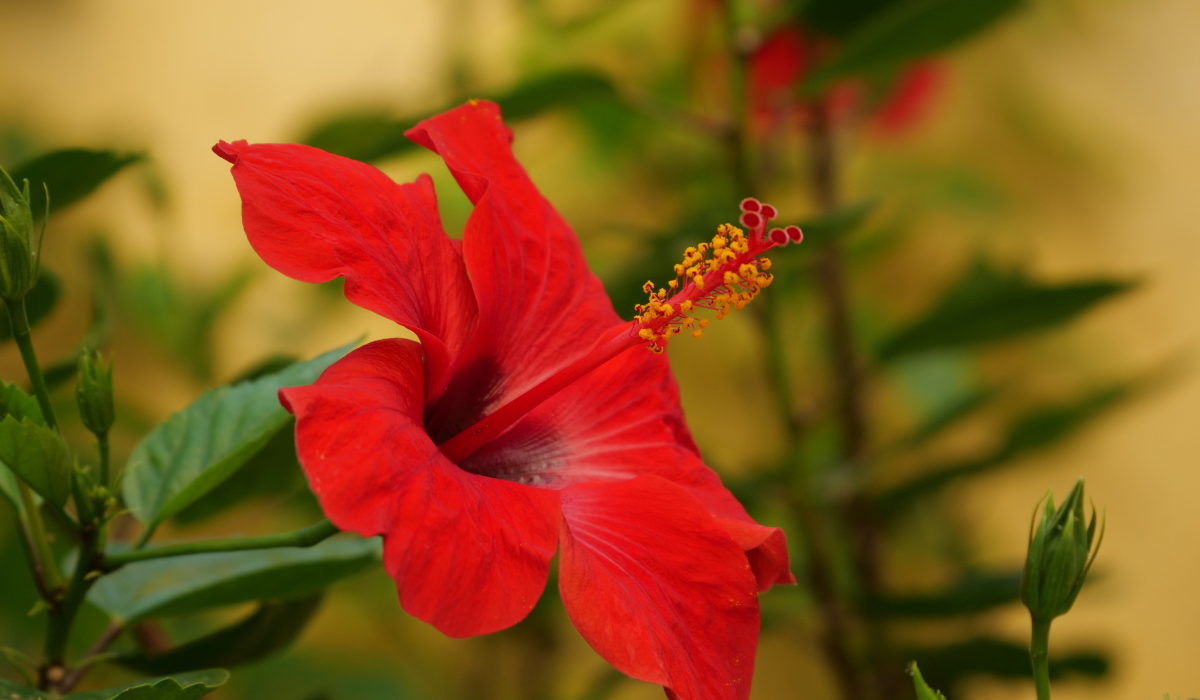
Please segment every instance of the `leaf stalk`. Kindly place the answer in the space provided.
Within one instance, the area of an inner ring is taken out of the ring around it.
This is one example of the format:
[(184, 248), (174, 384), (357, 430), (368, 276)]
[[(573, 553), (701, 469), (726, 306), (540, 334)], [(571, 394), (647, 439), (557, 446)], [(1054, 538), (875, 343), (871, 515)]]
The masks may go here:
[(129, 563), (153, 559), (217, 552), (239, 551), (287, 547), (305, 548), (313, 546), (337, 534), (339, 530), (326, 518), (315, 524), (290, 533), (236, 539), (203, 541), (162, 546), (149, 549), (138, 549), (106, 555), (103, 561), (103, 571), (111, 572)]

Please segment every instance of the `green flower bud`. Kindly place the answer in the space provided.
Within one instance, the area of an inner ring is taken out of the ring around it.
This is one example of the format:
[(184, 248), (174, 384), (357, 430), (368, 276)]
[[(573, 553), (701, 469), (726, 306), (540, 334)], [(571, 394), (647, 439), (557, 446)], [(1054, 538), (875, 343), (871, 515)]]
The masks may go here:
[[(0, 298), (13, 300), (23, 298), (36, 282), (38, 277), (41, 235), (35, 240), (33, 221), (30, 204), (29, 183), (25, 179), (23, 190), (19, 189), (7, 172), (0, 168)], [(43, 221), (42, 234), (45, 226)]]
[(1052, 493), (1047, 495), (1040, 522), (1030, 538), (1028, 554), (1020, 589), (1021, 600), (1036, 620), (1048, 621), (1069, 611), (1083, 585), (1097, 553), (1103, 536), (1103, 524), (1098, 538), (1096, 531), (1097, 518), (1094, 507), (1090, 521), (1086, 525), (1083, 505), (1084, 481), (1081, 477), (1060, 508), (1055, 510)]
[(107, 434), (113, 424), (115, 415), (112, 384), (112, 362), (105, 364), (99, 353), (86, 349), (80, 356), (78, 367), (78, 377), (76, 394), (82, 422), (89, 431), (99, 436)]

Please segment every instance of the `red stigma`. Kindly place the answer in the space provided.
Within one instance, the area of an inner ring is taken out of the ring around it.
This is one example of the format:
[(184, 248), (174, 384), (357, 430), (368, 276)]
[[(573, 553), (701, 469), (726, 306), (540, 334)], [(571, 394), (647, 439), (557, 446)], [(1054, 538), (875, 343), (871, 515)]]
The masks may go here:
[(770, 232), (770, 240), (778, 246), (783, 246), (788, 243), (789, 237), (785, 230), (780, 228), (773, 228)]
[(740, 204), (740, 209), (744, 212), (758, 212), (762, 206), (757, 199), (747, 197)]
[(800, 243), (803, 239), (803, 233), (799, 226), (793, 225), (789, 225), (785, 230), (788, 238), (791, 242)]
[(767, 221), (775, 219), (778, 215), (777, 210), (772, 205), (766, 204), (762, 204), (759, 212)]
[[(752, 211), (747, 211), (740, 216), (740, 220), (741, 224), (750, 229), (757, 229), (762, 223), (762, 219), (759, 214)], [(757, 207), (757, 202), (754, 203)]]

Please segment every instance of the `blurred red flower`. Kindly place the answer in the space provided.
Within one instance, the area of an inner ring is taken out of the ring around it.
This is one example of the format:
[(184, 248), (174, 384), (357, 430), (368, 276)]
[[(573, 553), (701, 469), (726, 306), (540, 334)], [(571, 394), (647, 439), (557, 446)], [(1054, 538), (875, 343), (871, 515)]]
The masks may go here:
[(757, 592), (791, 581), (783, 532), (756, 524), (703, 462), (682, 416), (676, 385), (664, 355), (632, 348), (646, 323), (622, 324), (597, 278), (588, 270), (575, 234), (535, 187), (510, 150), (511, 135), (494, 103), (473, 102), (422, 122), (407, 135), (441, 156), (474, 207), (460, 243), (443, 232), (429, 176), (399, 186), (374, 167), (304, 146), (220, 142), (213, 150), (232, 163), (250, 244), (269, 265), (295, 279), (317, 283), (344, 276), (346, 298), (411, 330), (420, 340), (391, 339), (368, 343), (329, 368), (313, 386), (284, 389), (280, 398), (297, 419), (296, 437), (299, 459), (326, 514), (341, 529), (384, 538), (384, 562), (406, 611), (456, 638), (509, 628), (528, 614), (545, 588), (551, 557), (561, 548), (558, 587), (573, 625), (602, 657), (630, 676), (667, 687), (668, 696), (695, 700), (748, 697), (759, 626)]
[(840, 120), (860, 111), (865, 113), (876, 132), (885, 136), (897, 136), (914, 127), (924, 119), (942, 83), (942, 68), (934, 61), (919, 61), (904, 67), (882, 95), (874, 102), (867, 104), (862, 84), (852, 80), (836, 81), (810, 102), (800, 102), (796, 90), (805, 77), (834, 46), (833, 40), (813, 38), (796, 25), (785, 25), (768, 36), (748, 58), (747, 88), (751, 122), (756, 132), (762, 134), (794, 120), (805, 123), (814, 104), (821, 104), (835, 120)]

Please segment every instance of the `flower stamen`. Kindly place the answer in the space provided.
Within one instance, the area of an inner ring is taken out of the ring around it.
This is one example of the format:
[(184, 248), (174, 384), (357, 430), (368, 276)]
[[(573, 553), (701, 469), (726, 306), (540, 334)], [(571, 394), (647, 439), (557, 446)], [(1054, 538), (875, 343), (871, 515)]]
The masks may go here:
[(662, 352), (672, 336), (689, 329), (696, 338), (700, 337), (709, 320), (694, 318), (696, 309), (713, 310), (718, 321), (733, 311), (742, 309), (773, 281), (770, 259), (759, 257), (769, 249), (802, 240), (803, 234), (796, 225), (765, 232), (767, 222), (778, 215), (773, 206), (748, 198), (741, 203), (742, 214), (739, 221), (746, 230), (730, 224), (722, 224), (710, 241), (685, 249), (681, 263), (674, 265), (675, 279), (667, 283), (671, 293), (660, 287), (655, 294), (655, 284), (649, 280), (642, 288), (648, 295), (647, 303), (636, 305), (637, 336), (654, 352)]

